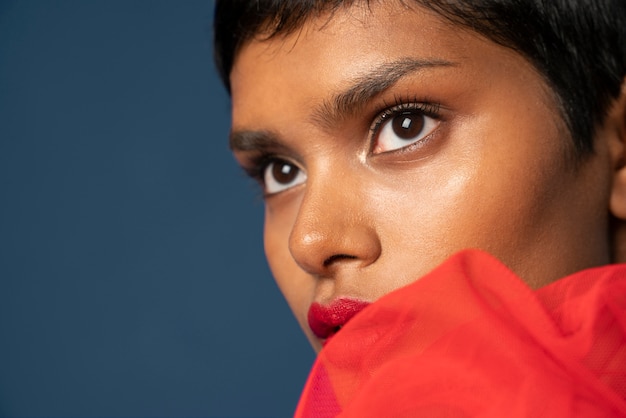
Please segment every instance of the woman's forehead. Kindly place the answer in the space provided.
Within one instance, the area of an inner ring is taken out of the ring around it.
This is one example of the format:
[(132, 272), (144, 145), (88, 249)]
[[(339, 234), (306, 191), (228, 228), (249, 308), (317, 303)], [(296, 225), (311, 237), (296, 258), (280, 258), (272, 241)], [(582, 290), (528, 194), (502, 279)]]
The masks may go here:
[[(342, 7), (320, 15), (314, 15), (303, 21), (298, 28), (283, 32), (264, 31), (246, 40), (239, 49), (238, 56), (251, 45), (263, 45), (262, 55), (271, 56), (278, 53), (289, 53), (298, 49), (305, 49), (311, 54), (331, 48), (337, 48), (346, 52), (357, 41), (361, 49), (365, 44), (374, 47), (380, 46), (387, 37), (392, 42), (399, 29), (404, 30), (406, 35), (407, 47), (410, 47), (409, 41), (422, 35), (428, 38), (436, 36), (442, 40), (449, 36), (462, 31), (478, 35), (460, 26), (454, 24), (429, 10), (416, 6), (410, 8), (402, 6), (397, 2), (377, 2), (368, 6), (360, 2), (347, 7)], [(452, 43), (447, 47), (454, 48), (456, 43)], [(353, 49), (348, 52), (354, 53), (357, 51)], [(301, 42), (306, 45), (300, 47)]]
[[(308, 111), (313, 103), (322, 105), (332, 97), (349, 94), (351, 87), (366, 79), (399, 81), (398, 73), (427, 75), (440, 68), (447, 68), (446, 80), (455, 79), (466, 84), (467, 89), (482, 88), (508, 76), (525, 78), (530, 87), (536, 87), (542, 101), (555, 102), (553, 94), (536, 70), (524, 57), (510, 49), (499, 45), (473, 32), (455, 26), (437, 15), (419, 8), (408, 10), (385, 4), (377, 4), (364, 11), (361, 6), (338, 10), (330, 16), (324, 16), (308, 21), (301, 31), (284, 36), (250, 41), (241, 49), (231, 73), (234, 124), (247, 123), (240, 118), (247, 113), (244, 108), (259, 108), (263, 101), (271, 101), (273, 106), (282, 101), (285, 106), (297, 111), (290, 102), (299, 97), (304, 101), (302, 108)], [(446, 89), (447, 84), (434, 77), (425, 79), (420, 88), (427, 82), (430, 88)], [(381, 87), (372, 83), (372, 90)], [(361, 11), (355, 14), (353, 8)]]

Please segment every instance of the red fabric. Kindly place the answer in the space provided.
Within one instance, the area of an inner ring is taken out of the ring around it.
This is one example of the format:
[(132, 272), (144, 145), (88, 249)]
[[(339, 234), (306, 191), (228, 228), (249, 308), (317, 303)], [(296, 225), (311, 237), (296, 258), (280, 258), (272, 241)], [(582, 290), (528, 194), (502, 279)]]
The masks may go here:
[(457, 254), (429, 274), (412, 284), (387, 295), (355, 316), (322, 350), (312, 370), (296, 411), (296, 417), (499, 417), (626, 417), (626, 265), (615, 265), (587, 270), (560, 280), (534, 292), (501, 263), (487, 254), (472, 250)]

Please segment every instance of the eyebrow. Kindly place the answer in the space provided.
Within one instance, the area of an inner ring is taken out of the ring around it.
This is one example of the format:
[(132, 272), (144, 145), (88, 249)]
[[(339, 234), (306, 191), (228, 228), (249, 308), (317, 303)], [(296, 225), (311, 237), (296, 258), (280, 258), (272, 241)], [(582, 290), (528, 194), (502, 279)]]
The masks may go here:
[(344, 91), (337, 94), (329, 101), (325, 101), (313, 111), (313, 120), (322, 126), (331, 127), (341, 120), (356, 114), (365, 107), (368, 102), (394, 85), (400, 80), (410, 74), (430, 68), (457, 66), (454, 62), (443, 60), (423, 60), (411, 58), (405, 58), (382, 64), (364, 74), (358, 76), (352, 81), (351, 86)]
[(255, 151), (267, 149), (280, 149), (284, 148), (283, 144), (280, 141), (278, 135), (266, 130), (255, 131), (251, 130), (243, 130), (239, 131), (234, 131), (229, 134), (229, 146), (232, 151)]
[[(340, 121), (359, 112), (371, 100), (391, 87), (407, 75), (430, 68), (457, 66), (453, 62), (442, 60), (423, 60), (411, 58), (404, 58), (391, 62), (382, 64), (354, 78), (347, 89), (336, 94), (329, 100), (325, 101), (314, 109), (312, 118), (315, 123), (328, 128), (334, 126)], [(229, 141), (230, 148), (234, 151), (253, 151), (271, 148), (283, 148), (279, 136), (269, 131), (263, 131), (242, 130), (230, 132)]]

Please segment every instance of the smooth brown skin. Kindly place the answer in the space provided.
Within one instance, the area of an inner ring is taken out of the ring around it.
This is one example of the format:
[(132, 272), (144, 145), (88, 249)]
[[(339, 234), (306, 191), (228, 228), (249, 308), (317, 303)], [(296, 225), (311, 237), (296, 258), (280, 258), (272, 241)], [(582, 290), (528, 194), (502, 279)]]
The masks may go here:
[[(410, 10), (390, 2), (367, 7), (356, 5), (310, 21), (294, 35), (248, 42), (240, 52), (232, 72), (233, 135), (231, 141), (237, 160), (246, 168), (258, 153), (272, 153), (303, 170), (292, 186), (266, 198), (265, 249), (274, 277), (309, 340), (318, 351), (322, 344), (310, 331), (306, 317), (311, 302), (328, 303), (341, 296), (371, 301), (418, 279), (460, 249), (479, 248), (497, 256), (534, 289), (579, 270), (611, 262), (610, 207), (618, 217), (626, 217), (626, 177), (623, 166), (626, 99), (622, 97), (597, 132), (594, 154), (573, 165), (572, 141), (550, 88), (533, 67), (518, 54), (417, 8)], [(394, 105), (397, 98), (409, 103), (438, 103), (440, 119), (430, 121), (429, 133), (412, 145), (392, 151), (389, 133), (372, 135), (371, 128), (379, 112)], [(335, 98), (361, 81), (375, 78), (376, 69), (409, 60), (429, 61), (433, 65), (400, 71), (403, 75), (361, 103), (333, 110)]]

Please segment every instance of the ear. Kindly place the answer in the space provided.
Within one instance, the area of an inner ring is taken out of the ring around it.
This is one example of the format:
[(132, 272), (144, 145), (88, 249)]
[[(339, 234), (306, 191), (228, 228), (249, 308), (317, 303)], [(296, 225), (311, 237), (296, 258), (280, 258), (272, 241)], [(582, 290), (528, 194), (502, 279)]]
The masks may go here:
[(613, 169), (613, 179), (609, 207), (611, 214), (616, 218), (622, 221), (626, 221), (626, 78), (622, 85), (621, 94), (613, 104), (607, 116), (603, 125), (603, 133), (607, 136), (609, 151), (611, 157)]

